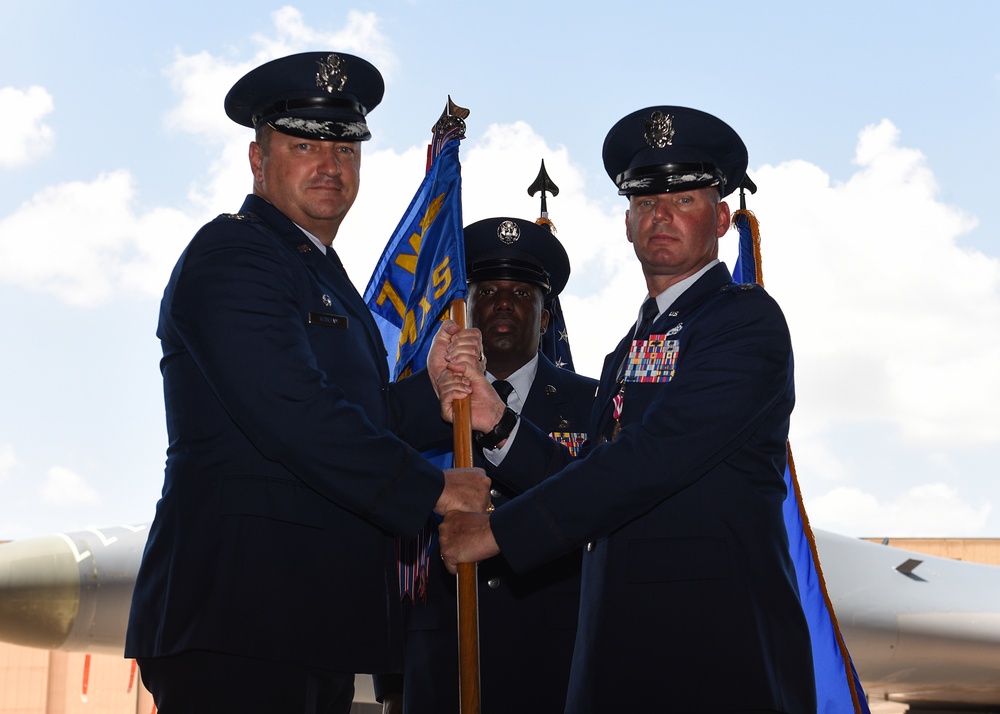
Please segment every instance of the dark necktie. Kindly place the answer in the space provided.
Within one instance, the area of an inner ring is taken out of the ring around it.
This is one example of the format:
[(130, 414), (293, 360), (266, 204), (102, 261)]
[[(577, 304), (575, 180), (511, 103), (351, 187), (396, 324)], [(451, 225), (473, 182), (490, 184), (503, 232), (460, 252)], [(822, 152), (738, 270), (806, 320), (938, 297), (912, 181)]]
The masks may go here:
[(643, 339), (648, 335), (652, 325), (658, 313), (658, 306), (655, 297), (648, 297), (643, 304), (641, 310), (640, 318), (634, 335), (634, 339)]
[(507, 404), (509, 396), (513, 391), (513, 386), (505, 380), (494, 380), (493, 386), (505, 404)]
[[(642, 306), (639, 319), (632, 336), (632, 340), (645, 340), (648, 336), (650, 330), (658, 312), (658, 306), (654, 297), (647, 297)], [(616, 380), (620, 383), (622, 379), (629, 353), (625, 352), (617, 370), (616, 376)]]
[(346, 277), (348, 277), (342, 262), (332, 246), (327, 246), (325, 257), (335, 266), (338, 271)]

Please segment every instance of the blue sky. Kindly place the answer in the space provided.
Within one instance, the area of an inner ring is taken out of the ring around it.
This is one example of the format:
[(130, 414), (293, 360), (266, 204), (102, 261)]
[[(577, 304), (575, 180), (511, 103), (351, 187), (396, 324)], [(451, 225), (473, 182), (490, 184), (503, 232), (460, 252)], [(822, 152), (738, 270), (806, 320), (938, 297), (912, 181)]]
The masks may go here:
[[(1000, 536), (1000, 415), (1000, 225), (990, 171), (1000, 164), (1000, 50), (995, 39), (1000, 7), (991, 2), (846, 2), (819, 7), (793, 2), (652, 3), (613, 13), (605, 3), (508, 2), (498, 6), (448, 2), (138, 4), (6, 0), (0, 35), (0, 366), (0, 539), (150, 519), (161, 484), (165, 436), (155, 328), (158, 300), (173, 262), (198, 226), (218, 213), (237, 210), (251, 183), (245, 155), (250, 133), (225, 119), (221, 99), (246, 70), (275, 56), (318, 48), (353, 52), (372, 60), (386, 75), (386, 98), (369, 119), (375, 138), (364, 147), (361, 194), (335, 245), (362, 290), (383, 245), (420, 181), (425, 144), (448, 96), (472, 110), (462, 151), (465, 221), (503, 214), (535, 218), (539, 203), (525, 193), (542, 158), (561, 191), (548, 208), (574, 264), (564, 303), (578, 370), (596, 376), (604, 356), (632, 320), (643, 295), (638, 267), (623, 235), (624, 200), (617, 196), (599, 158), (605, 133), (619, 117), (647, 105), (682, 104), (715, 113), (736, 128), (750, 148), (750, 173), (761, 189), (749, 202), (762, 224), (765, 282), (787, 313), (796, 352), (798, 401), (791, 431), (796, 463), (813, 525), (851, 535)], [(728, 260), (736, 238), (726, 237), (722, 250)]]

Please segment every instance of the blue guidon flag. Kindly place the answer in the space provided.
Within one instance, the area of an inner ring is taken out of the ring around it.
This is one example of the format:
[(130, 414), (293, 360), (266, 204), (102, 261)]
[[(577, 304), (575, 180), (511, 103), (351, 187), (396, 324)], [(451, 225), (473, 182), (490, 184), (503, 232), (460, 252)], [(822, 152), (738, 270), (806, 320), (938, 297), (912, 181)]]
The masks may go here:
[[(392, 235), (375, 269), (364, 294), (364, 300), (378, 325), (387, 353), (389, 369), (396, 381), (425, 367), (430, 345), (440, 323), (448, 314), (451, 301), (464, 298), (467, 293), (461, 195), (459, 140), (447, 140), (435, 156), (419, 188)], [(436, 537), (436, 528), (426, 527), (413, 539), (396, 539), (401, 597), (425, 598), (429, 553)], [(423, 453), (425, 457), (443, 469), (453, 467), (453, 454), (449, 447)]]
[[(803, 505), (789, 445), (784, 479), (787, 491), (783, 511), (791, 558), (795, 568), (800, 600), (809, 628), (812, 645), (816, 688), (817, 712), (824, 714), (870, 714), (867, 700), (839, 628), (825, 585), (811, 528)], [(739, 253), (733, 273), (735, 282), (762, 285), (759, 230), (756, 217), (749, 210), (741, 209), (733, 213), (733, 223), (739, 234)]]
[(390, 369), (396, 380), (424, 367), (432, 338), (452, 300), (464, 298), (467, 293), (461, 201), (461, 179), (458, 153), (460, 141), (448, 141), (434, 159), (419, 188), (395, 230), (375, 269), (364, 294), (364, 300), (373, 314), (388, 348)]

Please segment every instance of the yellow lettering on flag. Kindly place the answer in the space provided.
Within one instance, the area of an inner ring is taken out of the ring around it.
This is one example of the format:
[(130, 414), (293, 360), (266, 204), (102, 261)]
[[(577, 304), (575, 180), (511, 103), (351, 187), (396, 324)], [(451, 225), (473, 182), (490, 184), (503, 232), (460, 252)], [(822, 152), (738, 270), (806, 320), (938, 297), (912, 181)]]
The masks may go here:
[(434, 294), (434, 299), (436, 300), (446, 293), (450, 286), (452, 281), (451, 272), (449, 267), (450, 257), (447, 255), (440, 265), (432, 272), (432, 281), (433, 285), (438, 287)]
[(408, 241), (414, 253), (410, 254), (399, 253), (394, 260), (395, 264), (410, 273), (415, 274), (418, 256), (421, 244), (421, 235), (417, 233), (412, 233)]
[(390, 283), (387, 278), (383, 283), (382, 288), (376, 300), (377, 305), (382, 306), (387, 298), (388, 298), (400, 317), (404, 317), (405, 309), (405, 303)]

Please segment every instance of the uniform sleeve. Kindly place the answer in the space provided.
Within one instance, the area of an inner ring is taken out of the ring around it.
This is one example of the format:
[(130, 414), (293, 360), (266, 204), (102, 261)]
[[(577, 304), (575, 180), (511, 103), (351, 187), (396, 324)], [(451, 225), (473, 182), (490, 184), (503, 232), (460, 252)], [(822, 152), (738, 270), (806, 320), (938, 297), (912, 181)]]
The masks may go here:
[[(525, 570), (605, 535), (639, 517), (692, 484), (748, 443), (764, 422), (777, 423), (787, 439), (787, 421), (793, 399), (791, 346), (785, 322), (776, 304), (763, 291), (742, 293), (731, 297), (686, 337), (673, 379), (669, 383), (627, 386), (625, 410), (642, 405), (642, 417), (625, 426), (616, 440), (592, 448), (587, 455), (491, 514), (491, 527), (505, 557), (517, 570)], [(776, 437), (760, 454), (784, 453), (784, 440)]]
[(453, 441), (453, 426), (441, 418), (440, 403), (426, 370), (420, 370), (411, 376), (389, 385), (393, 416), (394, 431), (409, 443), (421, 450), (450, 446)]
[[(251, 226), (211, 223), (193, 241), (161, 309), (168, 317), (163, 334), (164, 364), (186, 350), (203, 379), (244, 435), (265, 458), (282, 464), (298, 478), (330, 500), (383, 528), (402, 534), (415, 533), (422, 526), (443, 488), (442, 473), (387, 429), (370, 421), (364, 406), (347, 398), (341, 382), (360, 375), (358, 361), (378, 359), (382, 356), (343, 354), (344, 371), (332, 375), (320, 368), (305, 328), (306, 278), (300, 259)], [(377, 380), (372, 380), (372, 400), (386, 399)]]

